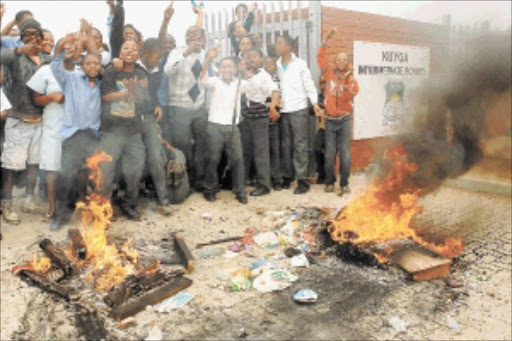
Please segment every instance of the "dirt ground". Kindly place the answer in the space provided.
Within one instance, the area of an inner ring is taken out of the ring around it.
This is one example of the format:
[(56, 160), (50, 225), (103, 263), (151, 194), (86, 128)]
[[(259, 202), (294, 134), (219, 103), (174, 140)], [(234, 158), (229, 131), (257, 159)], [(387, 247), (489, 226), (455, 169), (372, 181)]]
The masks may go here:
[[(146, 205), (143, 220), (137, 223), (118, 218), (109, 231), (109, 237), (129, 237), (136, 246), (143, 240), (146, 245), (157, 244), (172, 232), (182, 232), (196, 259), (196, 270), (188, 275), (194, 282), (185, 292), (195, 294), (194, 299), (183, 307), (170, 313), (161, 313), (149, 308), (135, 316), (135, 325), (122, 329), (114, 320), (106, 319), (108, 338), (137, 340), (144, 339), (155, 325), (162, 331), (163, 339), (362, 339), (501, 340), (512, 340), (511, 301), (511, 198), (442, 188), (420, 200), (425, 212), (416, 219), (416, 224), (430, 232), (464, 237), (467, 250), (454, 262), (451, 275), (464, 283), (461, 288), (452, 288), (442, 280), (415, 282), (409, 280), (403, 271), (393, 266), (386, 268), (367, 267), (344, 262), (331, 253), (308, 268), (292, 269), (300, 278), (287, 289), (263, 294), (253, 288), (246, 291), (230, 292), (225, 290), (226, 280), (221, 275), (224, 270), (246, 267), (257, 259), (279, 259), (285, 247), (273, 249), (255, 247), (232, 258), (217, 254), (203, 260), (203, 251), (214, 248), (193, 249), (196, 243), (243, 234), (246, 227), (264, 233), (269, 211), (288, 211), (303, 205), (341, 207), (364, 192), (368, 184), (363, 173), (352, 176), (352, 194), (342, 198), (323, 192), (323, 186), (315, 185), (306, 196), (294, 196), (289, 189), (258, 198), (250, 198), (247, 206), (239, 205), (231, 193), (222, 191), (214, 203), (206, 202), (199, 193), (192, 195), (184, 204), (176, 206), (173, 216), (165, 218), (154, 211), (151, 203)], [(77, 317), (73, 306), (22, 281), (11, 273), (12, 266), (32, 257), (39, 250), (38, 243), (45, 236), (57, 242), (65, 240), (67, 231), (49, 232), (49, 226), (41, 221), (39, 216), (22, 214), (23, 224), (13, 227), (2, 222), (1, 261), (1, 339), (86, 339), (83, 330), (76, 327)], [(291, 298), (297, 290), (306, 287), (318, 292), (318, 302), (301, 306)], [(227, 248), (228, 243), (216, 247)]]

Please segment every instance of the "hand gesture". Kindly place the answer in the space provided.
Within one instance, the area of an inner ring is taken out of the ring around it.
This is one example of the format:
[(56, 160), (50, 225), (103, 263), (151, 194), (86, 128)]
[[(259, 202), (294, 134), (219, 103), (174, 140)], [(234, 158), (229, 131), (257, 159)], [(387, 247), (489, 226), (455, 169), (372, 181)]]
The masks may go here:
[(41, 49), (40, 45), (32, 43), (28, 43), (18, 48), (18, 50), (20, 54), (31, 55), (35, 55), (39, 53)]
[(88, 35), (92, 34), (92, 27), (90, 23), (85, 20), (86, 19), (81, 18), (80, 21), (80, 32), (84, 34), (84, 35)]
[(219, 48), (216, 46), (210, 49), (209, 48), (208, 54), (208, 58), (210, 61), (217, 58), (219, 54)]
[(47, 96), (50, 96), (52, 100), (56, 103), (63, 103), (64, 101), (64, 94), (60, 92), (54, 92), (56, 93), (51, 93)]
[(0, 3), (0, 19), (4, 17), (3, 16), (6, 10), (5, 5), (4, 3)]
[(258, 4), (255, 2), (251, 5), (250, 10), (250, 11), (254, 13), (257, 9), (258, 8)]
[(114, 58), (112, 61), (112, 64), (116, 72), (121, 72), (123, 69), (124, 65), (123, 60), (122, 60), (118, 58)]
[(202, 8), (198, 6), (194, 6), (193, 8), (193, 12), (197, 14), (198, 15), (202, 15)]
[(164, 20), (169, 21), (172, 17), (174, 13), (174, 1), (171, 1), (170, 5), (164, 10)]

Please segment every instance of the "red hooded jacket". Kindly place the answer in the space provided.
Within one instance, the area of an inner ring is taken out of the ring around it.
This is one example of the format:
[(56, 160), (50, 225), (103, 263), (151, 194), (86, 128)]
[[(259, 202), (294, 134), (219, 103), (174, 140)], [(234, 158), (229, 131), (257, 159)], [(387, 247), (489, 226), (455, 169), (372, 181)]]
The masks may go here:
[(359, 88), (356, 79), (351, 75), (344, 77), (344, 74), (338, 73), (337, 70), (328, 63), (327, 47), (319, 47), (317, 57), (318, 64), (323, 73), (326, 82), (325, 97), (325, 112), (327, 117), (341, 117), (351, 115), (353, 111), (353, 97), (358, 94)]

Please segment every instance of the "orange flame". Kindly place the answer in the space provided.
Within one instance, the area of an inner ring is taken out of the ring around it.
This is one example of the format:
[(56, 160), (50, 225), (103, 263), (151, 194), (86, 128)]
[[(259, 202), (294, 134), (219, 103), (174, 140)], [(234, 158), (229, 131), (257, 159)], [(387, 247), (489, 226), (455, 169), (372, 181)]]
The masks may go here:
[[(403, 145), (397, 145), (386, 152), (383, 158), (393, 163), (383, 182), (373, 182), (367, 193), (350, 203), (338, 216), (329, 227), (332, 239), (340, 243), (347, 242), (363, 246), (369, 246), (396, 239), (410, 239), (449, 258), (453, 258), (463, 251), (463, 245), (461, 240), (457, 238), (448, 238), (440, 245), (423, 240), (411, 226), (411, 220), (418, 214), (422, 212), (422, 208), (417, 203), (420, 190), (409, 181), (411, 175), (418, 169), (417, 165), (408, 161)], [(391, 249), (383, 254), (374, 254), (380, 262), (387, 262)]]
[[(82, 235), (87, 249), (86, 259), (92, 266), (92, 268), (85, 278), (93, 282), (97, 290), (101, 292), (108, 290), (113, 286), (124, 281), (125, 277), (136, 272), (136, 267), (138, 260), (138, 252), (130, 249), (128, 243), (124, 244), (121, 251), (113, 244), (109, 244), (107, 240), (106, 231), (110, 226), (113, 214), (113, 210), (110, 201), (105, 197), (99, 194), (95, 193), (89, 197), (88, 203), (81, 202), (77, 203), (77, 209), (81, 209), (82, 213), (82, 223), (80, 229)], [(95, 182), (97, 191), (101, 188), (102, 182), (102, 175), (99, 167), (100, 163), (112, 160), (111, 156), (101, 151), (96, 153), (86, 160), (86, 165), (91, 171), (89, 178)]]
[(32, 264), (34, 271), (39, 272), (44, 272), (48, 271), (51, 267), (52, 264), (50, 258), (46, 257), (42, 257), (38, 259), (39, 258), (35, 255), (34, 254), (34, 259), (32, 263)]

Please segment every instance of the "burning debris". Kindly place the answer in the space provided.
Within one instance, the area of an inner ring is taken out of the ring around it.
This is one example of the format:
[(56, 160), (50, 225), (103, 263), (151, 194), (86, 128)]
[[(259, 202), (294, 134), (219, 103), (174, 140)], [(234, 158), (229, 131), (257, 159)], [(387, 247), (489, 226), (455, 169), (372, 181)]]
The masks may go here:
[[(367, 248), (394, 240), (409, 239), (417, 243), (437, 252), (442, 255), (451, 258), (455, 257), (463, 251), (462, 240), (454, 238), (447, 238), (442, 245), (423, 240), (412, 226), (411, 222), (415, 215), (421, 213), (422, 209), (417, 203), (420, 191), (411, 180), (410, 175), (416, 171), (419, 166), (409, 161), (402, 145), (396, 145), (385, 153), (384, 159), (392, 163), (390, 170), (383, 181), (379, 182), (375, 181), (370, 187), (367, 193), (346, 206), (328, 228), (333, 240), (340, 243), (348, 243), (363, 248)], [(382, 263), (388, 262), (391, 255), (397, 249), (391, 246), (387, 248), (374, 248), (373, 255)]]
[[(109, 242), (106, 233), (111, 223), (113, 212), (110, 201), (102, 195), (95, 193), (88, 198), (88, 202), (77, 203), (77, 211), (81, 212), (82, 219), (80, 229), (70, 229), (68, 235), (69, 243), (64, 249), (47, 239), (42, 240), (39, 245), (45, 254), (45, 258), (34, 256), (34, 262), (17, 265), (12, 271), (47, 291), (55, 293), (83, 308), (93, 311), (100, 309), (110, 311), (108, 315), (118, 320), (132, 316), (145, 309), (147, 305), (153, 305), (192, 285), (192, 280), (181, 276), (187, 271), (192, 272), (194, 267), (194, 260), (182, 237), (173, 236), (175, 249), (184, 268), (169, 273), (162, 271), (158, 259), (153, 265), (144, 265), (139, 259), (139, 253), (130, 247), (129, 241), (121, 244)], [(101, 188), (102, 178), (99, 163), (111, 161), (111, 157), (103, 152), (99, 152), (87, 159), (86, 165), (91, 171), (90, 178), (94, 183), (97, 192)], [(90, 304), (94, 301), (103, 301), (103, 303)]]

